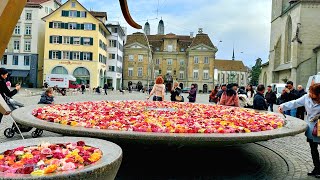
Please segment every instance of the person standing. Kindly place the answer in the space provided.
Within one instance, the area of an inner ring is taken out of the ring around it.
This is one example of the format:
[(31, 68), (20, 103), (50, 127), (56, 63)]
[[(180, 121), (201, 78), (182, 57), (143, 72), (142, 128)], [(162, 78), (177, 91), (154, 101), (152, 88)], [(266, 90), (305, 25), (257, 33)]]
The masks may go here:
[[(297, 110), (297, 112), (296, 117), (300, 119), (304, 120), (305, 111), (305, 107), (303, 105), (302, 107), (298, 107)], [(306, 94), (307, 94), (304, 89), (302, 85), (298, 85), (297, 87), (298, 93), (298, 98), (300, 98)]]
[(308, 127), (305, 133), (308, 142), (311, 150), (311, 154), (313, 162), (314, 168), (311, 172), (308, 173), (308, 176), (314, 176), (318, 178), (320, 178), (320, 163), (319, 156), (318, 145), (320, 142), (320, 137), (318, 137), (315, 133), (313, 136), (313, 130), (319, 118), (320, 110), (320, 83), (315, 83), (317, 84), (312, 84), (309, 89), (309, 94), (306, 94), (299, 98), (300, 99), (290, 101), (280, 105), (278, 109), (279, 113), (283, 113), (288, 110), (293, 109), (304, 106), (308, 115), (306, 120), (305, 121), (308, 125)]
[[(6, 84), (6, 79), (8, 76), (8, 70), (4, 68), (0, 68), (0, 93), (4, 100), (8, 99), (5, 97), (10, 97), (10, 98), (16, 94), (17, 94), (21, 87), (20, 84), (16, 84), (15, 89), (11, 91), (8, 88)], [(0, 113), (0, 124), (1, 122), (3, 116), (4, 115)]]
[(266, 110), (268, 109), (265, 98), (264, 99), (265, 86), (263, 85), (258, 85), (257, 90), (257, 92), (254, 97), (253, 104), (253, 109), (260, 110)]
[(219, 103), (220, 105), (231, 106), (240, 107), (239, 99), (238, 94), (233, 88), (234, 86), (232, 84), (228, 84), (227, 89), (222, 95)]
[(105, 83), (103, 88), (105, 92), (105, 95), (107, 95), (108, 84), (106, 83)]
[(164, 82), (163, 78), (160, 76), (158, 76), (155, 81), (155, 86), (154, 84), (153, 88), (150, 93), (148, 98), (146, 99), (150, 99), (151, 96), (154, 95), (153, 97), (153, 101), (164, 101), (165, 89), (165, 85), (163, 84)]
[[(294, 100), (298, 98), (298, 91), (294, 89), (293, 83), (292, 81), (288, 81), (286, 84), (284, 93), (281, 96), (281, 101), (282, 99), (284, 103), (287, 102)], [(288, 115), (295, 117), (296, 117), (296, 109), (293, 109), (285, 111), (285, 114)]]
[[(181, 87), (180, 89), (179, 84), (178, 82), (174, 82), (173, 87), (170, 93), (171, 93), (171, 101), (176, 102), (183, 102), (184, 100), (182, 95), (181, 97), (181, 91), (182, 93)], [(180, 96), (178, 97), (182, 99), (181, 100), (177, 100), (177, 96)]]
[(84, 94), (86, 88), (84, 84), (85, 83), (82, 83), (81, 88), (82, 94)]
[(195, 84), (192, 84), (191, 87), (191, 89), (190, 89), (188, 98), (190, 103), (192, 103), (196, 102), (196, 101), (197, 87), (196, 89)]
[(272, 91), (272, 88), (269, 84), (267, 87), (267, 91), (265, 97), (267, 104), (268, 108), (270, 108), (270, 111), (273, 112), (273, 106), (276, 102), (277, 97), (276, 96), (275, 92)]
[(209, 102), (212, 102), (216, 104), (218, 103), (218, 99), (217, 95), (219, 91), (219, 86), (215, 86), (215, 87), (212, 91), (209, 96)]

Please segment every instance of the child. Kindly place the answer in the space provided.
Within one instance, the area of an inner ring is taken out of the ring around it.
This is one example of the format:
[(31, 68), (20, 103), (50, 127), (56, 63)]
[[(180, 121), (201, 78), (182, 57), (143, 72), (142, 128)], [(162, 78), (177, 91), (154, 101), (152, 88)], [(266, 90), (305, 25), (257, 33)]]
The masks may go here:
[(54, 88), (48, 88), (41, 96), (41, 98), (39, 102), (37, 103), (40, 104), (54, 104), (53, 89)]

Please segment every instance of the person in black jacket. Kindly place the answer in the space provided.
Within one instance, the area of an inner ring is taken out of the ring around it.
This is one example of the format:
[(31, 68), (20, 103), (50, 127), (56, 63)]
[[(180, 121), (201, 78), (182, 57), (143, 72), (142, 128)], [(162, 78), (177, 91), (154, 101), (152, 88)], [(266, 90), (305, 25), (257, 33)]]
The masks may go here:
[(268, 109), (270, 106), (270, 111), (273, 112), (273, 106), (276, 102), (277, 97), (276, 96), (275, 92), (272, 91), (272, 87), (270, 85), (268, 86), (267, 87), (267, 91), (265, 95), (266, 103), (267, 101)]
[[(18, 83), (16, 86), (14, 90), (10, 91), (6, 85), (6, 79), (8, 75), (8, 71), (4, 68), (0, 68), (0, 93), (2, 97), (6, 100), (6, 97), (11, 97), (18, 93), (19, 89), (20, 90), (21, 87)], [(4, 115), (0, 113), (0, 122), (1, 124), (1, 120), (3, 116)]]
[(81, 87), (81, 91), (83, 95), (85, 91), (86, 89), (86, 85), (85, 87), (84, 83), (82, 83)]
[(257, 90), (257, 92), (254, 97), (253, 104), (253, 109), (260, 110), (267, 110), (268, 108), (264, 97), (265, 87), (264, 85), (258, 85)]
[[(176, 97), (176, 96), (180, 96), (180, 95), (182, 91), (180, 87), (179, 86), (178, 82), (175, 82), (172, 89), (170, 93), (171, 93), (171, 101), (175, 102), (183, 102), (183, 99), (180, 101), (177, 100)], [(183, 98), (182, 96), (181, 98)]]
[[(282, 99), (284, 103), (294, 100), (298, 99), (298, 91), (294, 89), (293, 83), (292, 81), (288, 81), (286, 84), (284, 93), (282, 93), (281, 97), (281, 101)], [(293, 109), (285, 111), (285, 114), (288, 115), (295, 117), (296, 117), (296, 113), (297, 109)]]
[[(304, 106), (302, 107), (298, 107), (297, 110), (296, 117), (300, 119), (304, 120), (305, 111), (306, 111)], [(298, 93), (298, 98), (299, 98), (305, 95), (306, 94), (308, 93), (304, 90), (304, 89), (302, 85), (298, 85), (297, 87)]]
[(106, 83), (105, 83), (103, 88), (105, 91), (105, 95), (107, 95), (108, 84)]
[(39, 100), (38, 104), (54, 104), (53, 88), (49, 88), (41, 95), (40, 102)]

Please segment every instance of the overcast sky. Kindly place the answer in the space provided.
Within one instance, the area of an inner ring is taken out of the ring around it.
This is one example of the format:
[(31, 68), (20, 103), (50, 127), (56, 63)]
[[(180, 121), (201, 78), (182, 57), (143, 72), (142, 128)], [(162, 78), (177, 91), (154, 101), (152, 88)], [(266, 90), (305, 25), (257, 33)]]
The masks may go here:
[[(165, 26), (165, 33), (171, 33), (182, 35), (189, 35), (191, 31), (197, 33), (199, 27), (203, 28), (204, 33), (208, 34), (213, 42), (219, 49), (215, 57), (219, 59), (231, 59), (232, 55), (233, 43), (235, 50), (235, 55), (236, 59), (243, 60), (245, 64), (250, 67), (254, 65), (255, 61), (258, 57), (262, 58), (264, 63), (268, 60), (271, 11), (271, 0), (181, 0), (128, 0), (129, 9), (134, 20), (143, 26), (147, 19), (151, 26), (151, 34), (157, 33), (158, 23), (162, 16)], [(141, 30), (137, 30), (128, 26), (122, 15), (118, 0), (78, 0), (88, 9), (107, 12), (109, 21), (119, 21), (121, 25), (128, 27), (128, 35)]]

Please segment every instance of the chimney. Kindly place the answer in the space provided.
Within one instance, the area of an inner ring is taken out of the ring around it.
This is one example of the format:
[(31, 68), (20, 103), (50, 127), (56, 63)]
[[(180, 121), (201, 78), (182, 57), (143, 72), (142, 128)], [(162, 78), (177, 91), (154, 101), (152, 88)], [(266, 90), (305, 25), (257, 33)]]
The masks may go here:
[(194, 32), (190, 32), (190, 38), (193, 38), (194, 34)]

